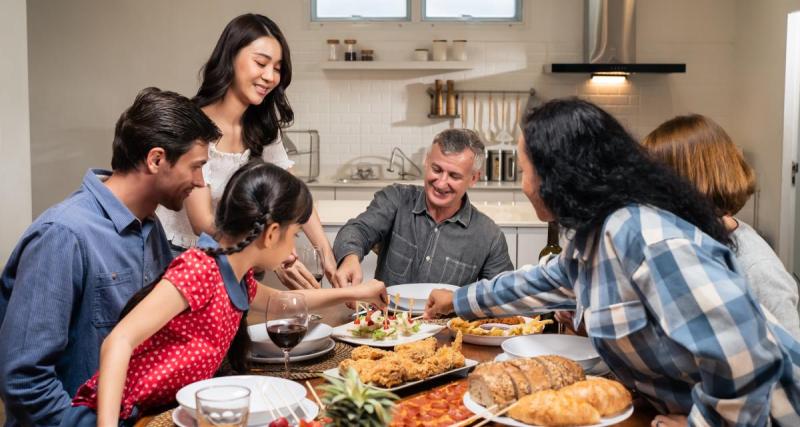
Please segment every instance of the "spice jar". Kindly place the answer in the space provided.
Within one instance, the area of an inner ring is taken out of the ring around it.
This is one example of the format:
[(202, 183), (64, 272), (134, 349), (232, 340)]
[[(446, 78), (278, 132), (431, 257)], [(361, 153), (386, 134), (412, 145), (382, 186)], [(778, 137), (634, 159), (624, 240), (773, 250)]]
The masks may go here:
[(357, 61), (357, 52), (355, 46), (357, 42), (355, 39), (345, 39), (344, 42), (346, 46), (345, 53), (345, 61)]
[(434, 40), (432, 47), (432, 59), (435, 61), (447, 61), (447, 40)]
[(467, 61), (466, 44), (467, 40), (453, 40), (453, 47), (452, 51), (453, 55), (453, 59), (457, 61)]
[(329, 47), (329, 56), (328, 60), (331, 61), (337, 61), (338, 59), (338, 46), (340, 42), (338, 39), (329, 39), (328, 38), (327, 43)]
[(374, 57), (374, 51), (371, 49), (362, 49), (361, 52), (361, 61), (373, 61)]
[(428, 61), (428, 56), (429, 50), (427, 49), (416, 49), (414, 52), (414, 60), (417, 61)]

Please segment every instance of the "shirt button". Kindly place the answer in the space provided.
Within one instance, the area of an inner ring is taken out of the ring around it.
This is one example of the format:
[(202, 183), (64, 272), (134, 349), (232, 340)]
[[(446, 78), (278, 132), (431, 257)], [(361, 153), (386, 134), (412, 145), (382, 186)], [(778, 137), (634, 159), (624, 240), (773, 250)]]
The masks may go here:
[(426, 261), (430, 261), (430, 256), (426, 256)]
[(434, 232), (438, 233), (439, 229), (437, 227), (436, 229), (435, 227)]

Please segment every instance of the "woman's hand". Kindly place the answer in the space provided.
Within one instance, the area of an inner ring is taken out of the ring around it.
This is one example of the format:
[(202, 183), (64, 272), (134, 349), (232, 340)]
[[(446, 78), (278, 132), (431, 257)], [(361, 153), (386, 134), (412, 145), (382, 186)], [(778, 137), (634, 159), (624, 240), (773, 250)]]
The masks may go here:
[(334, 288), (342, 287), (336, 275), (337, 269), (336, 261), (333, 252), (330, 250), (322, 252), (322, 261), (324, 273), (328, 280)]
[(659, 415), (654, 418), (651, 423), (651, 427), (683, 427), (688, 426), (688, 421), (686, 416), (674, 414), (669, 415)]
[(313, 289), (318, 289), (322, 286), (316, 281), (308, 269), (293, 255), (289, 260), (286, 261), (274, 272), (283, 285), (290, 290)]
[(367, 282), (357, 285), (351, 287), (354, 297), (356, 301), (362, 301), (370, 303), (381, 309), (385, 309), (387, 302), (387, 295), (384, 283), (374, 279)]
[(430, 319), (448, 315), (454, 311), (453, 300), (453, 292), (451, 291), (440, 289), (434, 289), (430, 294), (427, 302), (424, 314), (424, 319)]

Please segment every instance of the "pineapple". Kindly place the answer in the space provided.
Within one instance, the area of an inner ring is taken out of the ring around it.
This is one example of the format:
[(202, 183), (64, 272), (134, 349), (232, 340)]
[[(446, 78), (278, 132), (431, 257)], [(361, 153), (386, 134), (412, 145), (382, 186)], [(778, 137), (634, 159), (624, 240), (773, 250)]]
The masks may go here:
[(367, 427), (378, 427), (387, 426), (391, 420), (392, 408), (398, 397), (392, 393), (375, 389), (368, 387), (361, 382), (357, 373), (354, 369), (350, 367), (344, 380), (329, 379), (330, 384), (323, 386), (322, 390), (326, 392), (322, 400), (326, 410), (326, 416), (332, 419), (327, 427), (348, 427), (352, 426)]

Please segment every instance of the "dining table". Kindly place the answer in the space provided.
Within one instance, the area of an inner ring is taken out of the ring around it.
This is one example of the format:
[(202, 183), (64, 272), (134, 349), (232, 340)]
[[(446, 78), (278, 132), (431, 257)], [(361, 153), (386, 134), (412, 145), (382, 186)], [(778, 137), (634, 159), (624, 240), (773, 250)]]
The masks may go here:
[[(653, 419), (658, 413), (643, 399), (634, 395), (634, 412), (630, 417), (616, 425), (626, 427), (639, 427), (650, 426)], [(410, 398), (439, 386), (467, 380), (464, 376), (453, 375), (437, 378), (405, 389), (397, 393), (401, 401)], [(319, 309), (314, 312), (322, 316), (321, 322), (334, 326), (340, 325), (352, 321), (353, 310), (343, 305)], [(462, 352), (466, 358), (482, 362), (491, 361), (503, 351), (500, 346), (488, 346), (463, 343)], [(451, 343), (454, 337), (446, 327), (435, 336), (440, 346)], [(248, 316), (248, 324), (265, 323), (265, 313), (250, 312)], [(323, 393), (319, 388), (328, 382), (321, 376), (308, 380), (319, 396)], [(134, 427), (147, 427), (156, 415), (142, 417)], [(488, 422), (487, 426), (502, 426), (502, 424)], [(307, 390), (307, 398), (314, 400), (313, 395)], [(257, 374), (263, 374), (263, 371), (257, 371)], [(304, 386), (306, 381), (300, 381)], [(481, 421), (475, 421), (474, 425)]]

